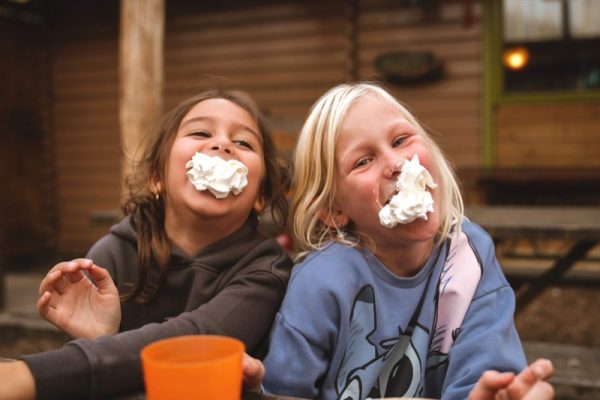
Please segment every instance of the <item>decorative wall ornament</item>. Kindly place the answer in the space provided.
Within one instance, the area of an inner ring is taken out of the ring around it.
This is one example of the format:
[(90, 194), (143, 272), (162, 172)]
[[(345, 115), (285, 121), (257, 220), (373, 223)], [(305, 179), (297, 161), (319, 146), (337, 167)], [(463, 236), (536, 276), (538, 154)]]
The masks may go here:
[(403, 51), (396, 51), (381, 54), (377, 57), (374, 62), (376, 70), (380, 73), (383, 79), (390, 84), (407, 85), (423, 83), (435, 81), (441, 79), (443, 72), (443, 63), (436, 55), (429, 51), (417, 51), (413, 52)]

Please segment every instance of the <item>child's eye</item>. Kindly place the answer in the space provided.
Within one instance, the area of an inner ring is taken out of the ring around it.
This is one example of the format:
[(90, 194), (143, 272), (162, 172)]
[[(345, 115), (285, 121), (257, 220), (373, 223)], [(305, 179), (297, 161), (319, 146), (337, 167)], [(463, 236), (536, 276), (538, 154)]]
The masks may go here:
[(252, 144), (248, 141), (244, 140), (238, 140), (240, 139), (236, 140), (233, 142), (241, 146), (249, 149), (252, 150), (253, 148)]
[(205, 131), (194, 131), (190, 133), (190, 136), (197, 136), (201, 137), (206, 138), (210, 137), (211, 135), (209, 132)]
[(369, 163), (369, 159), (367, 158), (361, 158), (354, 164), (354, 168), (360, 168), (365, 166)]
[(406, 139), (406, 136), (401, 136), (399, 137), (394, 139), (392, 145), (393, 147), (397, 147), (401, 145)]

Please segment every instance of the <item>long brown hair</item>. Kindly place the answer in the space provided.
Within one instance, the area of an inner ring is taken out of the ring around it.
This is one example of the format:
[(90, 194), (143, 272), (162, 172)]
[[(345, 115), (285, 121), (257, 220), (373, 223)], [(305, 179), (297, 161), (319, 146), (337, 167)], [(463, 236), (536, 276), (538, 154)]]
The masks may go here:
[[(261, 135), (265, 168), (265, 176), (263, 180), (260, 194), (263, 206), (270, 212), (273, 226), (272, 232), (281, 232), (287, 221), (288, 204), (285, 195), (289, 181), (287, 174), (287, 165), (278, 155), (266, 118), (252, 98), (244, 91), (215, 89), (207, 91), (183, 101), (164, 116), (157, 131), (149, 137), (139, 162), (135, 165), (132, 173), (125, 182), (129, 194), (122, 205), (123, 214), (132, 216), (137, 236), (137, 252), (138, 278), (129, 292), (121, 296), (122, 301), (134, 300), (139, 303), (148, 303), (158, 294), (166, 279), (171, 251), (171, 244), (166, 234), (164, 223), (165, 215), (165, 206), (164, 197), (159, 190), (166, 187), (165, 180), (167, 162), (181, 122), (187, 113), (197, 104), (205, 100), (219, 98), (228, 100), (244, 109), (255, 119)], [(161, 273), (158, 279), (150, 279), (151, 266), (154, 261)], [(253, 211), (249, 218), (257, 218)]]

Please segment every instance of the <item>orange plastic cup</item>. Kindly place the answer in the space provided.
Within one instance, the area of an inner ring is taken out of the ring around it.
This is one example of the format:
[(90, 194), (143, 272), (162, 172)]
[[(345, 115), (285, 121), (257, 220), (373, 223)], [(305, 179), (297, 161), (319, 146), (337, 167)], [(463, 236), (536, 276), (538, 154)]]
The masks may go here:
[(147, 400), (164, 400), (168, 399), (239, 400), (241, 396), (242, 378), (242, 357), (245, 350), (244, 344), (236, 339), (222, 336), (202, 335), (182, 336), (161, 340), (151, 344), (142, 349), (141, 356)]

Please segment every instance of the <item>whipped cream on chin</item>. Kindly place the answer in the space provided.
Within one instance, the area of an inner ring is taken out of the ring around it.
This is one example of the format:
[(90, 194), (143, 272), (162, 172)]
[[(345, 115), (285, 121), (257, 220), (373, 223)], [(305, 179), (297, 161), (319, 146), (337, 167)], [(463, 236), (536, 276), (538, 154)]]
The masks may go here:
[(395, 186), (398, 191), (384, 207), (380, 210), (379, 215), (380, 223), (385, 226), (391, 228), (399, 224), (406, 224), (418, 218), (427, 220), (427, 213), (434, 211), (433, 206), (433, 200), (431, 194), (427, 189), (437, 187), (432, 178), (430, 173), (421, 165), (417, 154), (415, 154), (411, 160), (405, 160), (403, 163), (401, 173), (396, 181)]
[(196, 152), (190, 161), (186, 162), (186, 175), (190, 181), (198, 191), (202, 191), (209, 190), (216, 198), (221, 199), (227, 197), (230, 192), (237, 196), (247, 185), (247, 179), (248, 169), (242, 162), (235, 160), (225, 160), (217, 156), (208, 156), (200, 152)]

